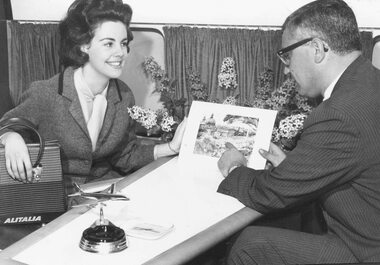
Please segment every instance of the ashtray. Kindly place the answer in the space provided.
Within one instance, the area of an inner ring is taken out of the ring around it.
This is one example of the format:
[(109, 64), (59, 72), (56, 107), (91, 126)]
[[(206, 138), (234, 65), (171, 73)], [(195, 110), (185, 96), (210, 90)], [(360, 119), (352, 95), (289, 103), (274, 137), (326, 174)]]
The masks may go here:
[(174, 225), (173, 224), (161, 221), (153, 220), (135, 220), (127, 223), (125, 230), (127, 235), (133, 237), (144, 239), (148, 239), (153, 240), (158, 239), (164, 236), (170, 232), (174, 229)]

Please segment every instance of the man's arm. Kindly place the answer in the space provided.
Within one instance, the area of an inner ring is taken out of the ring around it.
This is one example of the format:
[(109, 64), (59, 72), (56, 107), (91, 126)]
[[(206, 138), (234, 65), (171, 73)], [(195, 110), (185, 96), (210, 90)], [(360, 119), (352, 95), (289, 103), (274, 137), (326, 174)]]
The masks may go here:
[(338, 112), (333, 110), (325, 112), (321, 115), (311, 115), (309, 122), (305, 126), (304, 131), (296, 146), (278, 166), (269, 170), (255, 170), (244, 167), (239, 167), (233, 170), (220, 185), (218, 191), (235, 197), (244, 204), (260, 212), (265, 213), (294, 206), (317, 197), (321, 194), (342, 184), (357, 176), (365, 165), (360, 159), (360, 151), (361, 147), (359, 133), (355, 126), (353, 121)]

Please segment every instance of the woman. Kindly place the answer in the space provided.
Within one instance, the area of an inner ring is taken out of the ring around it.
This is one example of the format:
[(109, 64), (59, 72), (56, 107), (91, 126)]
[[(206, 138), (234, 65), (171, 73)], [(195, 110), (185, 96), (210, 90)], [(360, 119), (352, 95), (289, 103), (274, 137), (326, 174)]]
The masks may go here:
[[(76, 0), (69, 8), (66, 16), (59, 24), (61, 39), (60, 58), (65, 67), (64, 72), (48, 80), (34, 82), (26, 92), (20, 105), (5, 114), (3, 118), (21, 117), (29, 120), (37, 126), (38, 130), (46, 140), (55, 139), (60, 142), (62, 165), (67, 192), (72, 193), (72, 181), (81, 184), (97, 180), (119, 177), (132, 170), (147, 164), (157, 158), (178, 153), (180, 146), (186, 121), (180, 124), (171, 143), (156, 145), (138, 145), (135, 133), (135, 122), (130, 118), (127, 109), (135, 104), (134, 97), (128, 86), (117, 78), (121, 75), (129, 50), (128, 44), (133, 38), (129, 27), (132, 13), (131, 8), (120, 0)], [(0, 138), (5, 147), (6, 167), (11, 177), (22, 182), (30, 182), (32, 178), (32, 168), (26, 145), (21, 135), (15, 132), (7, 132)]]

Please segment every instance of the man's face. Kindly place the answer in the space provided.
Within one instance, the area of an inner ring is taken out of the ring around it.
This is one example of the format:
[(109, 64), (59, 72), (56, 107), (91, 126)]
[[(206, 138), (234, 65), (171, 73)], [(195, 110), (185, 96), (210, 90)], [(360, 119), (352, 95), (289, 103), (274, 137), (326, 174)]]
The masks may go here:
[[(297, 82), (300, 95), (308, 97), (316, 97), (320, 95), (320, 92), (318, 88), (318, 78), (314, 61), (314, 56), (312, 42), (314, 40), (305, 34), (300, 34), (300, 32), (289, 32), (288, 30), (284, 30), (282, 37), (282, 48), (290, 47), (288, 46), (293, 45), (297, 46), (283, 55), (286, 60), (284, 72), (286, 74), (290, 74), (295, 80)], [(301, 43), (301, 45), (294, 45), (297, 43)]]

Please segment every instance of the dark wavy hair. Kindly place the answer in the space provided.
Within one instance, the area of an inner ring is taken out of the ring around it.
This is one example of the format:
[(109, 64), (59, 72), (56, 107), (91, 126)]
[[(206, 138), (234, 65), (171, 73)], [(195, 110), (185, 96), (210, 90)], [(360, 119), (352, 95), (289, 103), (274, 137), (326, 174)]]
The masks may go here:
[(312, 32), (312, 37), (319, 37), (327, 43), (333, 51), (339, 54), (346, 54), (353, 51), (362, 49), (359, 30), (355, 16), (351, 8), (342, 0), (316, 0), (298, 9), (289, 16), (284, 23), (282, 28), (283, 30), (287, 29), (291, 32), (293, 32), (297, 29), (303, 29)]
[(130, 29), (130, 24), (132, 13), (132, 9), (128, 4), (124, 4), (121, 0), (75, 0), (68, 9), (66, 17), (59, 23), (60, 43), (60, 49), (59, 53), (60, 57), (60, 62), (63, 67), (73, 66), (74, 67), (79, 67), (85, 64), (89, 59), (88, 54), (81, 51), (81, 45), (90, 43), (90, 42), (94, 36), (94, 32), (99, 23), (106, 21), (121, 21), (126, 27), (127, 31), (128, 43), (133, 39), (133, 35)]

